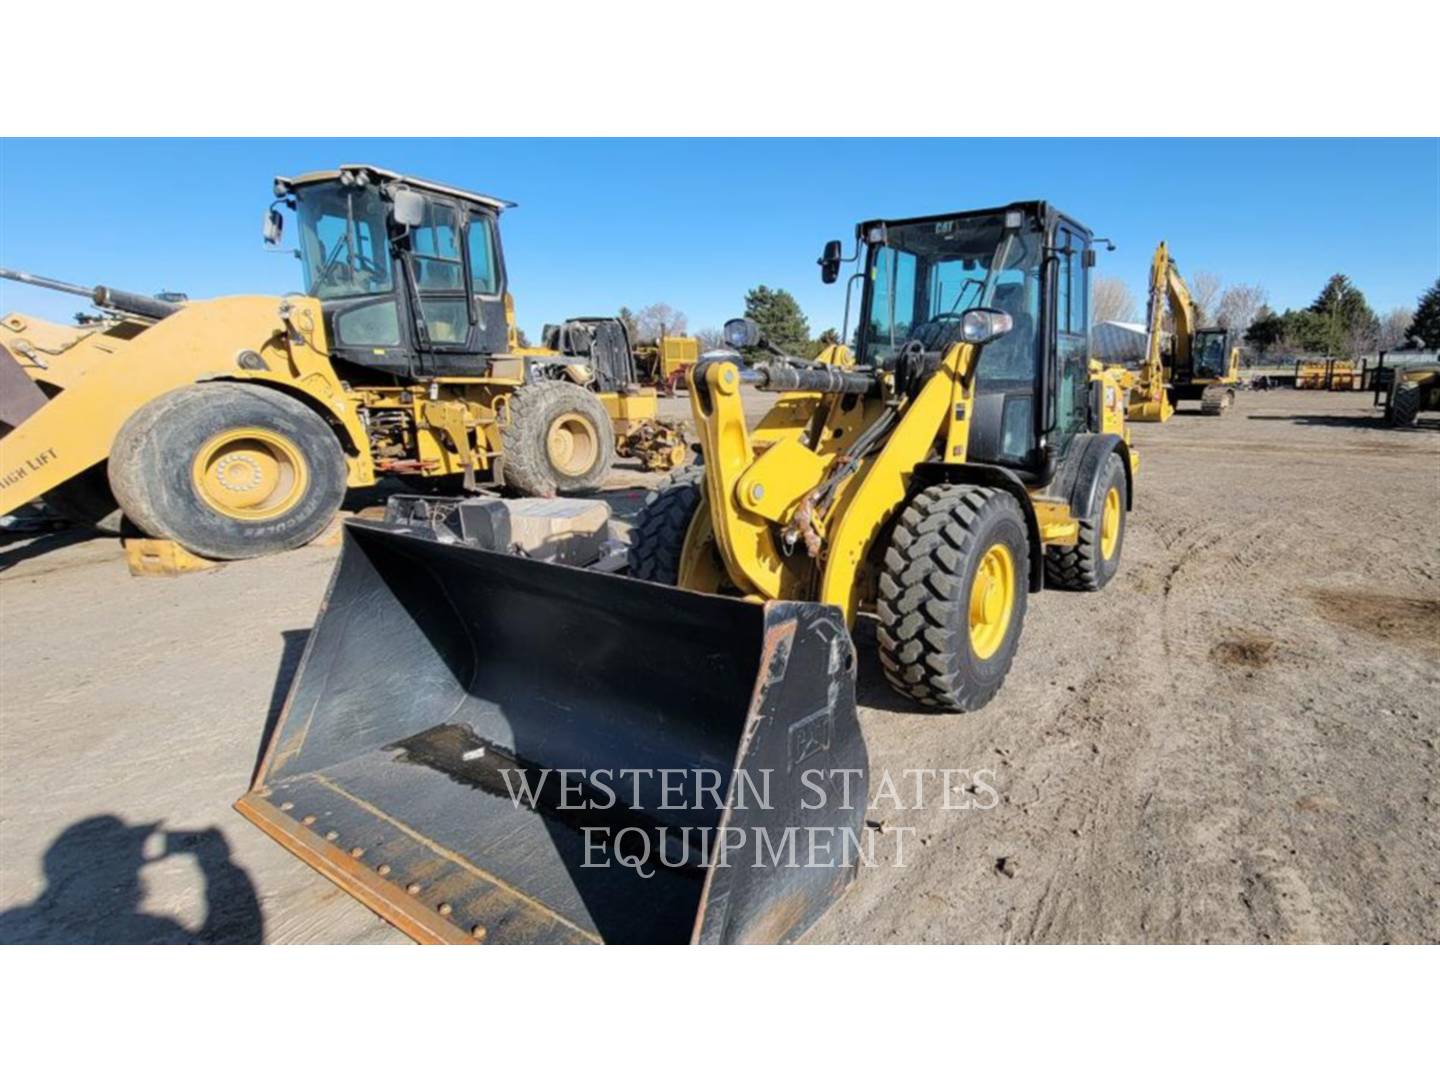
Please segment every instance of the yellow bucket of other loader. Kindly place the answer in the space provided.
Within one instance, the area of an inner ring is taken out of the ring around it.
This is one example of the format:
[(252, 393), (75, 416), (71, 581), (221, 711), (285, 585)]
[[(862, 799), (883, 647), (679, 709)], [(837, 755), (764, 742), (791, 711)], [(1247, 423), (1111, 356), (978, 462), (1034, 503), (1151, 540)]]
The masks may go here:
[(815, 603), (749, 603), (442, 541), (401, 525), (352, 521), (324, 603), (252, 788), (236, 809), (287, 848), (414, 939), (427, 942), (784, 942), (798, 937), (848, 885), (860, 861), (867, 764), (854, 707), (854, 649), (839, 609)]

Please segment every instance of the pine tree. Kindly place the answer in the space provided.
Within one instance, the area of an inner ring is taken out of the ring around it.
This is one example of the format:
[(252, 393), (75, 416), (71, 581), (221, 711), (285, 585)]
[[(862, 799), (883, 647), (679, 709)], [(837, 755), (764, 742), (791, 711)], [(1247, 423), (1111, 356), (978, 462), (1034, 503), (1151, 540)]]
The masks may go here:
[(1429, 349), (1440, 349), (1440, 278), (1419, 299), (1415, 314), (1406, 334), (1408, 341), (1420, 344)]
[(1335, 274), (1329, 280), (1308, 311), (1324, 320), (1323, 351), (1333, 355), (1343, 355), (1362, 351), (1370, 347), (1378, 337), (1379, 321), (1360, 290), (1343, 274)]
[(745, 300), (745, 315), (756, 322), (770, 343), (789, 355), (804, 356), (810, 352), (810, 334), (808, 322), (793, 295), (783, 289), (772, 289), (764, 285), (758, 285), (747, 293)]

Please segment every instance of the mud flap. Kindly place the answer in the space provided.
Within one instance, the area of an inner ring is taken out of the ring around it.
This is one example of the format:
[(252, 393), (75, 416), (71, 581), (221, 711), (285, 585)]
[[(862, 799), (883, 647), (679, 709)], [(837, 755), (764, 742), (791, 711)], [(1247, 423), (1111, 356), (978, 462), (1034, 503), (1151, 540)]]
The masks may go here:
[(286, 847), (416, 940), (515, 942), (781, 942), (796, 939), (844, 890), (860, 861), (868, 761), (854, 711), (854, 648), (838, 608), (812, 603), (749, 603), (439, 541), (395, 525), (351, 520), (329, 590), (252, 789), (236, 808)]

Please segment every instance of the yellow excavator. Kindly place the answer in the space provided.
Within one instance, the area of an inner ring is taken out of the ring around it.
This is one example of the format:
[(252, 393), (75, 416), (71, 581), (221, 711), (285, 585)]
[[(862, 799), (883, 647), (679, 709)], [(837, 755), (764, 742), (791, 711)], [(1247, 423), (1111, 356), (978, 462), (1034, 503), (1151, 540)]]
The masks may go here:
[(304, 544), (328, 526), (348, 488), (371, 486), (384, 477), (471, 490), (489, 484), (527, 495), (575, 494), (598, 489), (618, 447), (653, 468), (672, 468), (684, 455), (673, 430), (658, 422), (655, 391), (638, 387), (628, 353), (586, 375), (587, 386), (544, 376), (545, 358), (518, 347), (498, 224), (511, 202), (365, 165), (349, 165), (275, 181), (275, 199), (263, 219), (266, 241), (280, 243), (286, 208), (296, 217), (305, 291), (283, 297), (236, 296), (179, 303), (103, 287), (92, 289), (6, 270), (5, 278), (86, 296), (110, 316), (87, 326), (63, 327), (17, 313), (0, 320), (0, 515), (41, 496), (83, 524), (118, 525), (119, 511), (143, 532), (214, 560), (252, 557)]
[[(1197, 313), (1192, 296), (1163, 240), (1157, 247), (1152, 262), (1148, 289), (1146, 350), (1139, 372), (1132, 373), (1127, 418), (1142, 422), (1165, 422), (1173, 415), (1179, 402), (1198, 401), (1202, 415), (1221, 415), (1233, 406), (1239, 379), (1240, 350), (1229, 331), (1222, 328), (1197, 328)], [(1164, 316), (1168, 309), (1172, 322), (1172, 331), (1166, 332)]]
[[(860, 224), (848, 261), (838, 240), (827, 244), (819, 264), (828, 284), (852, 261), (861, 290), (857, 352), (834, 345), (814, 360), (783, 355), (746, 319), (726, 324), (730, 353), (705, 355), (687, 377), (703, 465), (671, 475), (635, 523), (628, 578), (514, 556), (492, 541), (456, 542), (412, 523), (351, 521), (330, 590), (254, 784), (236, 809), (308, 863), (420, 941), (776, 942), (796, 939), (844, 889), (863, 861), (867, 759), (856, 721), (854, 623), (873, 619), (884, 677), (924, 709), (977, 710), (999, 693), (1019, 646), (1029, 597), (1045, 587), (1098, 591), (1118, 573), (1137, 472), (1117, 376), (1088, 361), (1090, 230), (1045, 202)], [(768, 395), (773, 405), (757, 425), (747, 423), (742, 389)], [(563, 774), (570, 785), (519, 798)]]

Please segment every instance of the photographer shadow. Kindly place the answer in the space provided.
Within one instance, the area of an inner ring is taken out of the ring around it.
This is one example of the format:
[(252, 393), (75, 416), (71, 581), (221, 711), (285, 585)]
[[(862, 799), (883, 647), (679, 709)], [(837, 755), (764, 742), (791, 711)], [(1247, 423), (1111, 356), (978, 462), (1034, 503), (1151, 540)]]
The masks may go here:
[[(114, 815), (97, 815), (68, 826), (52, 841), (43, 858), (46, 881), (44, 892), (32, 904), (13, 907), (0, 913), (0, 943), (97, 944), (252, 944), (262, 941), (263, 919), (256, 892), (247, 872), (233, 861), (227, 842), (217, 828), (189, 831), (169, 831), (159, 823), (130, 825)], [(171, 917), (139, 911), (146, 894), (140, 873), (145, 866), (182, 855), (194, 856), (204, 880), (205, 922), (198, 930), (192, 930)], [(153, 834), (162, 838), (161, 854), (149, 857), (144, 850)]]

